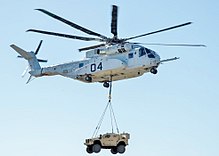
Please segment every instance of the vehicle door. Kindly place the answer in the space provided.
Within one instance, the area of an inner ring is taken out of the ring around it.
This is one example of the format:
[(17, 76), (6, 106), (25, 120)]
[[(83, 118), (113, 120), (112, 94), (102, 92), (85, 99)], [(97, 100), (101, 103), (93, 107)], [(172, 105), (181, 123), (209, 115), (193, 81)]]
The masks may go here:
[(106, 146), (113, 146), (114, 143), (113, 136), (112, 134), (107, 134), (102, 137), (104, 137), (103, 140), (103, 145)]

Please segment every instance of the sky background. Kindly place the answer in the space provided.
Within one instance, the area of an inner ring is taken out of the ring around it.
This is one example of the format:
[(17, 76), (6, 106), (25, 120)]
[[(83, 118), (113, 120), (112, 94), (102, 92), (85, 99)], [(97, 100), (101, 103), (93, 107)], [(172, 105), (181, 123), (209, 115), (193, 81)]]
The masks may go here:
[[(21, 75), (28, 63), (24, 60), (16, 58), (17, 54), (9, 45), (15, 44), (28, 51), (35, 50), (42, 38), (44, 42), (38, 55), (39, 58), (48, 59), (48, 63), (40, 65), (45, 66), (83, 59), (86, 54), (77, 52), (79, 48), (95, 44), (97, 42), (86, 42), (24, 32), (29, 28), (33, 28), (85, 36), (85, 34), (74, 29), (41, 13), (33, 10), (39, 8), (46, 9), (87, 28), (110, 37), (111, 5), (115, 4), (119, 6), (118, 27), (119, 37), (128, 37), (157, 30), (190, 21), (194, 24), (185, 27), (133, 40), (137, 42), (148, 42), (206, 44), (205, 48), (147, 46), (159, 54), (163, 60), (177, 56), (181, 59), (158, 66), (158, 75), (148, 73), (138, 78), (120, 81), (113, 83), (113, 89), (112, 102), (120, 130), (131, 133), (131, 137), (125, 156), (137, 155), (158, 156), (198, 156), (219, 155), (219, 90), (219, 69), (219, 38), (219, 2), (215, 0), (157, 0), (153, 1), (139, 0), (135, 1), (119, 0), (106, 0), (102, 1), (94, 0), (71, 0), (59, 1), (43, 0), (33, 1), (25, 0), (19, 1), (9, 0), (5, 1), (1, 0), (0, 11), (1, 26), (0, 33), (0, 65), (1, 69), (0, 84), (0, 156), (61, 156), (88, 155), (85, 150), (84, 139), (91, 137), (106, 104), (108, 91), (99, 83), (88, 84), (59, 76), (38, 78), (26, 85), (28, 74), (22, 79)], [(102, 133), (111, 131), (108, 114), (100, 131)], [(102, 150), (98, 155), (111, 155), (110, 151)]]

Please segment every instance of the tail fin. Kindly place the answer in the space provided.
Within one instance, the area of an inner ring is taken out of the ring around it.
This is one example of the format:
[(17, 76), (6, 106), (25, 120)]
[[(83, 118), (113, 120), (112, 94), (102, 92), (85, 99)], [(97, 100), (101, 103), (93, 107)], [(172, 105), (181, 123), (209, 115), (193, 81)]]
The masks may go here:
[(43, 40), (41, 40), (35, 52), (27, 52), (19, 47), (13, 44), (11, 46), (16, 52), (20, 54), (18, 57), (19, 58), (23, 58), (27, 60), (29, 64), (29, 68), (28, 66), (22, 75), (22, 77), (27, 73), (30, 68), (29, 74), (30, 72), (30, 76), (27, 82), (28, 83), (29, 83), (32, 77), (32, 76), (37, 77), (38, 77), (42, 76), (42, 72), (41, 67), (39, 63), (40, 62), (45, 62), (43, 63), (47, 62), (47, 60), (41, 59), (37, 59), (36, 55), (37, 55), (39, 51), (42, 44)]
[[(13, 44), (10, 46), (25, 59), (28, 61), (31, 71), (33, 71), (40, 70), (41, 68), (41, 67), (37, 58), (36, 57), (35, 53), (33, 52), (27, 52), (19, 47)], [(33, 76), (35, 76), (34, 74)]]

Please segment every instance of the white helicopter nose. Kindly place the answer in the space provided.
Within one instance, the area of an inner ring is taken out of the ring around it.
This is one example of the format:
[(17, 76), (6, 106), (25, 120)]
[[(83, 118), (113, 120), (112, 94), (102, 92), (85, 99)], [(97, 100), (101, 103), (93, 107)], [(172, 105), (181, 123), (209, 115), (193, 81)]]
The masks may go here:
[(155, 57), (156, 62), (159, 63), (160, 61), (160, 57), (161, 56), (157, 55)]

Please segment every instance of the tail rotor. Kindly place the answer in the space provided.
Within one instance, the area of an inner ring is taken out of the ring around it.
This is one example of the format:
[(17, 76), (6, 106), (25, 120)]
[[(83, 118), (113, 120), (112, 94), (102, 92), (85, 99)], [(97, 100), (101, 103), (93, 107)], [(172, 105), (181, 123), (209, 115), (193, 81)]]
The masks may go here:
[[(40, 40), (40, 42), (37, 48), (34, 53), (36, 55), (37, 55), (41, 47), (43, 40)], [(41, 59), (37, 59), (39, 63), (40, 62), (47, 63), (48, 61), (49, 60)], [(16, 56), (19, 58), (23, 58), (24, 57), (20, 55)], [(26, 71), (26, 70), (25, 69), (25, 71)]]
[(30, 82), (33, 76), (36, 77), (42, 76), (41, 75), (41, 68), (39, 62), (44, 62), (44, 63), (48, 62), (48, 60), (40, 59), (39, 60), (36, 56), (38, 53), (41, 47), (43, 40), (41, 40), (38, 46), (35, 51), (36, 52), (30, 51), (32, 52), (28, 52), (13, 44), (11, 46), (16, 52), (20, 54), (20, 55), (16, 56), (19, 58), (23, 58), (28, 61), (29, 64), (28, 65), (22, 74), (22, 77), (24, 77), (28, 71), (30, 74), (30, 76), (27, 82), (28, 83)]

